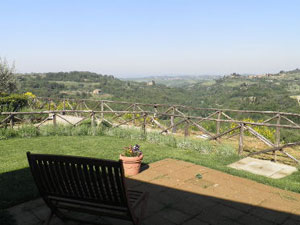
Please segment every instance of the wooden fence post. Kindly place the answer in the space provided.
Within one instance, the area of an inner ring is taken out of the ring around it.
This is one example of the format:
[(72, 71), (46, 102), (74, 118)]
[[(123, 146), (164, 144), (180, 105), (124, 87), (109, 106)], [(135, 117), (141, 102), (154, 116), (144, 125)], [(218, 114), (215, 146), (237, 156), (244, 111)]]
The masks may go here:
[(14, 126), (14, 115), (11, 115), (10, 120), (10, 127), (13, 128)]
[[(276, 135), (275, 145), (277, 148), (280, 144), (280, 127), (276, 127), (276, 131), (275, 135)], [(277, 114), (277, 123), (275, 124), (280, 125), (281, 119), (281, 115), (279, 114)], [(277, 159), (276, 151), (273, 151), (273, 154), (274, 160), (276, 163)]]
[(104, 118), (104, 112), (103, 114), (104, 108), (104, 103), (102, 99), (101, 104), (101, 120), (105, 119)]
[(93, 111), (91, 114), (91, 127), (93, 127), (93, 129), (96, 125), (95, 114)]
[(153, 117), (156, 118), (158, 110), (157, 111), (157, 107), (158, 106), (154, 105), (154, 113)]
[(189, 136), (189, 122), (190, 121), (186, 120), (184, 131), (184, 135), (185, 137)]
[[(133, 113), (133, 123), (135, 127), (136, 125), (136, 115), (137, 114)], [(133, 106), (133, 110), (135, 113), (136, 109), (136, 104), (134, 104)]]
[(172, 114), (173, 114), (170, 119), (171, 121), (171, 126), (173, 126), (172, 129), (172, 133), (176, 133), (176, 126), (174, 126), (174, 119), (175, 109), (173, 106)]
[(143, 121), (142, 128), (145, 135), (146, 133), (146, 122), (147, 114), (144, 114), (143, 117)]
[(57, 124), (56, 118), (56, 114), (53, 114), (52, 119), (53, 117), (53, 124), (55, 128)]
[(63, 110), (62, 114), (65, 115), (66, 115), (66, 111), (65, 113), (66, 107), (66, 100), (64, 98), (63, 103)]
[(238, 154), (241, 155), (243, 151), (243, 147), (244, 135), (244, 124), (240, 124), (241, 127), (240, 128), (239, 143), (239, 145)]
[[(220, 133), (220, 127), (221, 123), (222, 122), (218, 121), (216, 123), (216, 132), (218, 136)], [(217, 119), (220, 120), (221, 118), (222, 112), (220, 111), (219, 110)]]

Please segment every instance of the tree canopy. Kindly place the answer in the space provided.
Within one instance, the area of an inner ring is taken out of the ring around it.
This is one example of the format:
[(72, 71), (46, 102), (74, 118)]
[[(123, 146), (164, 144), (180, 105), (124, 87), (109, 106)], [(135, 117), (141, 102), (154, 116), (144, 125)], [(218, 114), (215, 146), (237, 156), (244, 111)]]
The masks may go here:
[(0, 92), (12, 93), (16, 88), (16, 82), (14, 76), (14, 72), (15, 68), (13, 63), (11, 66), (10, 66), (6, 59), (4, 59), (0, 58)]

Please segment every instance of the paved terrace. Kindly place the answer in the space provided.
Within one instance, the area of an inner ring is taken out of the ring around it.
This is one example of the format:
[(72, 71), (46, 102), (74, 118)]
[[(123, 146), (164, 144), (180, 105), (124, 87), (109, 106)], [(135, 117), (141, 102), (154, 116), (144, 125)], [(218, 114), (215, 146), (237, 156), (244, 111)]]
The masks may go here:
[[(243, 224), (248, 225), (295, 225), (300, 224), (300, 194), (298, 194), (257, 183), (253, 181), (237, 177), (201, 166), (186, 162), (172, 159), (166, 159), (150, 164), (146, 170), (128, 180), (129, 185), (135, 189), (146, 190), (150, 192), (150, 196), (146, 216), (143, 223), (145, 225), (179, 225), (183, 224), (188, 225), (239, 225)], [(11, 208), (10, 211), (15, 217), (20, 225), (38, 225), (43, 223), (49, 211), (40, 198)], [(110, 224), (123, 225), (132, 223), (104, 218), (99, 219), (88, 216), (94, 221), (98, 221), (105, 224)], [(59, 219), (55, 218), (51, 222), (52, 225), (58, 225), (63, 224)], [(200, 179), (195, 176), (200, 173), (203, 177)], [(69, 222), (66, 224), (78, 224), (73, 222)]]

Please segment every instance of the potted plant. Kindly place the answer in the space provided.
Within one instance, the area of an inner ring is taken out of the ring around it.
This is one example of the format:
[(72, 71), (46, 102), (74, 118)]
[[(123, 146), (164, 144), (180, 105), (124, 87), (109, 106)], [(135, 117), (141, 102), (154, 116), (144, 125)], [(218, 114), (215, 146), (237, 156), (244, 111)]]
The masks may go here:
[(124, 171), (126, 176), (129, 176), (138, 174), (140, 170), (141, 164), (142, 158), (143, 160), (143, 155), (140, 149), (140, 146), (136, 144), (137, 145), (126, 147), (125, 146), (124, 151), (121, 155), (120, 153), (120, 159), (123, 163)]

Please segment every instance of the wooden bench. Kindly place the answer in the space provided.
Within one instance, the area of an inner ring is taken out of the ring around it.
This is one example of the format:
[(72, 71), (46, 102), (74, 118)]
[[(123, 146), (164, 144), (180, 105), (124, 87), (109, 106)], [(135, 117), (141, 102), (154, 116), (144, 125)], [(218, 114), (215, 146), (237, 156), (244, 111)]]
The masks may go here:
[[(85, 213), (116, 218), (131, 221), (135, 225), (140, 225), (145, 209), (148, 197), (148, 193), (134, 190), (127, 189), (125, 180), (123, 167), (121, 161), (115, 161), (92, 158), (71, 156), (40, 154), (32, 154), (27, 151), (27, 156), (32, 174), (41, 195), (51, 212), (45, 224), (49, 224), (54, 214), (62, 220), (73, 220), (81, 222), (90, 222), (69, 216), (66, 211)], [(137, 217), (137, 208), (139, 208), (140, 212)]]

